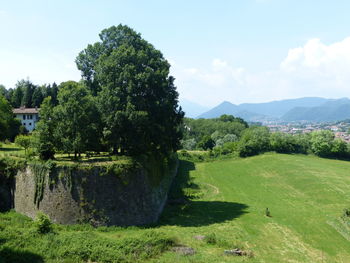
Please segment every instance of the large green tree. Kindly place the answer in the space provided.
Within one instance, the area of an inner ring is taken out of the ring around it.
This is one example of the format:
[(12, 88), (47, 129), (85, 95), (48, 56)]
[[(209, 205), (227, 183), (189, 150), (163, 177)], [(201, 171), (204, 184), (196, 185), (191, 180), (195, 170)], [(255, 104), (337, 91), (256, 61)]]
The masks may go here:
[(38, 152), (40, 158), (44, 160), (53, 159), (55, 152), (55, 145), (57, 144), (57, 140), (54, 135), (56, 130), (56, 124), (55, 119), (54, 108), (51, 101), (51, 96), (45, 98), (41, 106), (40, 111), (40, 120), (37, 124), (36, 129), (34, 133), (34, 145)]
[(20, 130), (20, 127), (21, 123), (16, 119), (15, 118), (13, 114), (11, 105), (9, 103), (1, 94), (0, 96), (0, 140), (3, 140), (8, 139), (13, 140)]
[(170, 66), (160, 51), (156, 49), (133, 30), (126, 26), (120, 25), (103, 30), (100, 35), (101, 41), (91, 45), (81, 52), (76, 60), (77, 66), (81, 70), (83, 78), (91, 90), (93, 94), (98, 94), (98, 105), (103, 118), (105, 139), (110, 147), (116, 152), (120, 149), (121, 153), (137, 154), (150, 151), (166, 153), (178, 149), (181, 135), (180, 126), (184, 114), (178, 106), (178, 94), (174, 85), (174, 78), (168, 74)]
[(60, 142), (57, 147), (58, 148), (66, 152), (73, 152), (76, 156), (88, 150), (98, 150), (99, 143), (101, 138), (100, 131), (100, 117), (94, 99), (90, 94), (89, 90), (82, 84), (72, 81), (61, 83), (59, 90), (58, 97), (59, 105), (55, 107), (54, 111), (56, 124), (56, 128), (55, 132), (56, 136)]

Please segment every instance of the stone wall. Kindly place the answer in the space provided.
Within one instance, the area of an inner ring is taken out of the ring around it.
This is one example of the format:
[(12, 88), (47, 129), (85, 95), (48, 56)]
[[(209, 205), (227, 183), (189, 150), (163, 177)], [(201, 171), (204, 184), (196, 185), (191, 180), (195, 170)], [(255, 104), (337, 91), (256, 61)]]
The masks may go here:
[(142, 168), (136, 168), (131, 172), (122, 173), (118, 175), (106, 173), (104, 167), (92, 167), (88, 169), (77, 168), (69, 172), (63, 167), (57, 167), (44, 177), (43, 192), (40, 202), (35, 202), (35, 195), (37, 191), (38, 184), (33, 167), (29, 165), (15, 176), (14, 205), (15, 210), (34, 219), (39, 210), (50, 216), (53, 222), (64, 224), (87, 223), (91, 223), (94, 225), (119, 225), (123, 226), (134, 225), (141, 225), (153, 223), (157, 221), (163, 209), (167, 199), (167, 194), (172, 181), (177, 171), (177, 162), (156, 185), (149, 179), (151, 178), (146, 169)]

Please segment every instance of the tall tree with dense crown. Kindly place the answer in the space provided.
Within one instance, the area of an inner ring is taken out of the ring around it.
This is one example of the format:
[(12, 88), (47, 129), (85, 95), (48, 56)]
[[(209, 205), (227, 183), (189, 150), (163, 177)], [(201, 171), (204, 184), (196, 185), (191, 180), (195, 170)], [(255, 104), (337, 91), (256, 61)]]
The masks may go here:
[(68, 152), (72, 151), (76, 157), (87, 150), (96, 150), (99, 144), (100, 134), (99, 135), (100, 127), (99, 123), (100, 117), (95, 102), (88, 89), (82, 84), (72, 81), (68, 81), (60, 84), (58, 96), (59, 105), (54, 108), (54, 112), (57, 125), (56, 130), (57, 138), (61, 138), (61, 146), (63, 151)]
[(40, 159), (46, 160), (54, 158), (55, 150), (55, 145), (57, 144), (56, 139), (54, 135), (56, 128), (55, 117), (54, 112), (54, 108), (51, 102), (51, 97), (49, 96), (43, 100), (40, 110), (40, 120), (37, 124), (36, 129), (34, 133), (34, 137), (35, 147), (37, 149)]
[(180, 126), (183, 116), (183, 112), (178, 106), (178, 94), (174, 85), (174, 78), (168, 74), (170, 66), (160, 51), (156, 49), (131, 28), (122, 25), (103, 30), (100, 35), (101, 42), (90, 45), (80, 53), (76, 60), (77, 66), (81, 70), (83, 78), (94, 94), (98, 94), (99, 108), (103, 118), (105, 139), (114, 150), (133, 155), (145, 152), (158, 152), (167, 153), (178, 149), (181, 136)]

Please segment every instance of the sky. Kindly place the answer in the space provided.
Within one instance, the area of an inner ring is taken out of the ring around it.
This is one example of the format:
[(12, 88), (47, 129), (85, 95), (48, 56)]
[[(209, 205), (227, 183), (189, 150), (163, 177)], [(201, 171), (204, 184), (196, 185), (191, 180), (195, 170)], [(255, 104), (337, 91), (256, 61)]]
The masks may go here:
[(236, 104), (250, 102), (260, 102), (309, 96), (332, 98), (350, 97), (350, 1), (328, 0), (178, 0), (130, 0), (126, 1), (110, 0), (24, 0), (10, 1), (0, 0), (0, 83), (11, 89), (19, 80), (28, 78), (36, 84), (40, 84), (80, 79), (80, 73), (77, 69), (74, 61), (77, 54), (87, 46), (99, 40), (98, 33), (105, 28), (122, 23), (130, 26), (161, 51), (172, 66), (171, 73), (175, 78), (181, 101), (190, 101), (210, 108), (226, 100)]

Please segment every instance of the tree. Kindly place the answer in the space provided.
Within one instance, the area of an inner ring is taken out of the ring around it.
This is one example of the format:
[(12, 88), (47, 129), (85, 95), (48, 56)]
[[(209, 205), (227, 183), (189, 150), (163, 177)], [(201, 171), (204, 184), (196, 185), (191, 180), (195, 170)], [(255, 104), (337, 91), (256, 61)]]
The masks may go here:
[(348, 151), (348, 147), (347, 143), (339, 138), (337, 138), (333, 141), (332, 145), (331, 152), (333, 156), (339, 158), (343, 158), (348, 157), (349, 152)]
[(59, 144), (65, 152), (74, 152), (75, 156), (76, 157), (87, 150), (94, 150), (98, 149), (99, 141), (101, 137), (100, 132), (100, 127), (99, 123), (100, 117), (94, 101), (88, 89), (83, 85), (73, 81), (69, 81), (61, 84), (58, 96), (59, 105), (55, 107), (54, 111), (56, 123), (56, 130), (57, 138), (61, 138), (61, 143)]
[(53, 159), (55, 152), (55, 145), (57, 144), (55, 136), (54, 136), (56, 128), (55, 116), (53, 110), (53, 106), (51, 102), (51, 97), (46, 97), (43, 102), (40, 109), (40, 120), (37, 124), (36, 130), (34, 133), (34, 144), (39, 154), (40, 159), (45, 160)]
[(209, 150), (208, 149), (212, 150), (215, 145), (215, 143), (213, 139), (208, 135), (204, 136), (200, 141), (199, 140), (198, 147), (203, 149), (205, 150)]
[(188, 150), (194, 150), (197, 144), (195, 139), (193, 137), (192, 139), (184, 140), (182, 142), (182, 148)]
[(23, 80), (19, 82), (19, 84), (21, 87), (23, 91), (23, 95), (21, 103), (21, 106), (26, 106), (24, 107), (30, 108), (33, 106), (32, 103), (32, 98), (35, 87), (36, 88), (34, 84), (28, 80)]
[(27, 135), (20, 135), (16, 136), (15, 140), (15, 144), (16, 144), (21, 147), (25, 149), (25, 154), (27, 154), (27, 149), (30, 147), (31, 143), (31, 137)]
[(17, 108), (21, 106), (23, 96), (23, 92), (21, 82), (17, 82), (16, 86), (13, 93), (12, 94), (11, 99), (11, 103), (12, 107)]
[(311, 149), (313, 153), (319, 156), (324, 157), (328, 157), (332, 155), (332, 146), (334, 138), (334, 134), (331, 131), (327, 130), (320, 130), (322, 131), (318, 131), (312, 132), (311, 137)]
[(0, 83), (0, 96), (2, 96), (6, 98), (7, 96), (7, 90), (4, 85), (1, 85)]
[(174, 78), (169, 75), (170, 64), (164, 59), (163, 55), (137, 33), (127, 26), (120, 25), (103, 30), (100, 35), (101, 42), (90, 45), (78, 55), (76, 62), (78, 67), (82, 72), (83, 79), (90, 89), (93, 95), (98, 94), (98, 105), (101, 113), (104, 126), (104, 136), (107, 143), (115, 152), (127, 153), (133, 155), (148, 152), (159, 152), (166, 153), (179, 149), (181, 134), (180, 126), (183, 116), (183, 112), (178, 106), (178, 94), (174, 85)]
[(4, 97), (0, 95), (0, 140), (3, 140), (8, 139), (13, 140), (15, 137), (19, 132), (21, 124), (17, 119), (15, 119), (13, 114), (11, 105), (9, 103)]
[(42, 103), (43, 99), (42, 89), (39, 87), (35, 87), (32, 97), (32, 106), (35, 107), (40, 107), (41, 103)]
[(238, 151), (240, 156), (243, 157), (255, 155), (270, 150), (270, 135), (269, 131), (267, 127), (253, 127), (246, 129), (243, 133), (238, 145)]

